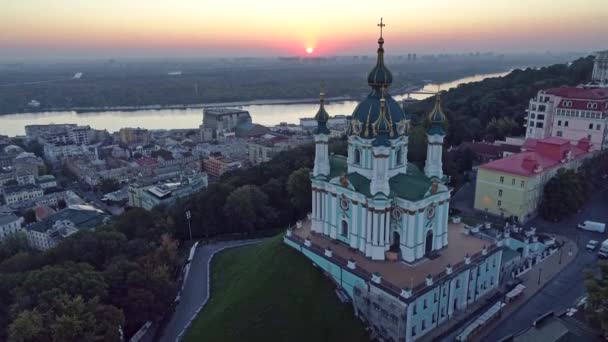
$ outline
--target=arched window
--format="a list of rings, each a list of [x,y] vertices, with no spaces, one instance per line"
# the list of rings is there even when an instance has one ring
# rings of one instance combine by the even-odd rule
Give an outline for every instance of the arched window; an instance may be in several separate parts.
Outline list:
[[[342,220],[341,228],[341,232],[340,232],[343,237],[347,237],[348,235],[348,223],[344,220]]]
[[[398,148],[396,152],[396,165],[401,165],[403,162],[403,156],[402,158],[403,153],[402,148]]]
[[[361,164],[361,153],[359,149],[360,148],[355,148],[354,151],[354,163],[357,164]]]

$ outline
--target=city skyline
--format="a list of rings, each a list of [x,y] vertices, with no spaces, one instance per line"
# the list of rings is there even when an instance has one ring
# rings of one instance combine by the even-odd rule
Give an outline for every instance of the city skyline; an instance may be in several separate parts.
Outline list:
[[[500,53],[583,51],[589,52],[605,48],[603,37],[608,33],[608,11],[601,11],[607,6],[602,0],[587,0],[575,7],[568,1],[497,1],[488,3],[471,0],[457,2],[386,1],[380,6],[357,2],[336,1],[329,3],[314,0],[299,4],[270,0],[252,3],[240,0],[213,4],[182,0],[170,6],[163,1],[87,1],[61,0],[52,2],[41,0],[24,0],[0,5],[0,48],[4,58],[52,57],[162,57],[307,55],[307,49],[313,49],[313,56],[364,54],[373,53],[378,31],[376,25],[380,17],[384,16],[386,47],[395,53],[463,53],[473,51],[494,51]]]

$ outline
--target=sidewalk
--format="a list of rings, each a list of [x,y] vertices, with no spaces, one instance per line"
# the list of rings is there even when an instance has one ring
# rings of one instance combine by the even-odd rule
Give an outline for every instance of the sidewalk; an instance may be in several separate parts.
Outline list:
[[[529,271],[520,277],[523,281],[523,284],[526,288],[520,297],[503,307],[500,313],[500,318],[483,328],[482,332],[475,337],[475,340],[481,340],[496,327],[505,320],[512,314],[521,308],[536,294],[543,289],[546,284],[556,275],[565,268],[568,264],[574,260],[578,252],[578,248],[575,242],[567,238],[557,235],[556,240],[566,241],[561,250],[548,257],[542,262],[533,266]]]

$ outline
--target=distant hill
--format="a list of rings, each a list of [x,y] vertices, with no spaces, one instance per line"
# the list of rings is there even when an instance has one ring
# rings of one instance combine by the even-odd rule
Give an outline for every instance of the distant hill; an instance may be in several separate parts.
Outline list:
[[[185,341],[321,341],[369,341],[363,325],[354,315],[352,305],[340,303],[334,292],[334,285],[302,255],[282,243],[282,236],[277,236],[258,245],[243,247],[223,252],[217,255],[212,262],[211,297],[207,305],[194,321],[186,336]]]
[[[593,65],[593,57],[580,58],[569,64],[557,64],[537,69],[530,68],[523,70],[518,69],[503,77],[486,79],[480,82],[463,84],[442,94],[442,105],[449,122],[449,127],[447,139],[448,145],[456,145],[463,141],[500,139],[507,135],[524,135],[523,121],[529,101],[541,89],[566,85],[575,85],[590,81]],[[420,122],[433,106],[434,97],[412,104],[406,110],[413,115],[415,122]]]

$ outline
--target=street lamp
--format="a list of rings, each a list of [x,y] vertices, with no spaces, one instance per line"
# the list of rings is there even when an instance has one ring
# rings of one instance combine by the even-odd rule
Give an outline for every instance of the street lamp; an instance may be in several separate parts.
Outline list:
[[[190,241],[192,241],[191,223],[191,213],[188,209],[188,211],[186,211],[186,217],[188,221],[188,225],[189,231]]]
[[[539,272],[538,285],[540,285],[541,281],[541,279],[542,267],[539,267]]]

